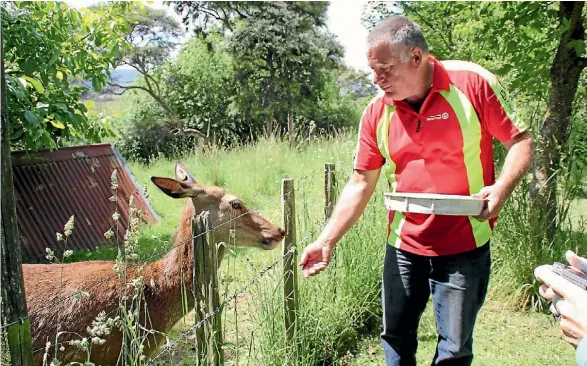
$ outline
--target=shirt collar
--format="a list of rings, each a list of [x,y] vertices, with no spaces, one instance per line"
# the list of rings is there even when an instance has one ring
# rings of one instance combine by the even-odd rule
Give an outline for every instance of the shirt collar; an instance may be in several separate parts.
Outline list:
[[[443,91],[450,91],[449,81],[449,77],[447,72],[443,65],[433,56],[429,55],[427,60],[434,65],[433,83],[429,94],[434,92]],[[397,101],[384,95],[383,99],[384,103],[396,106],[401,105],[407,105],[407,103],[403,101]]]

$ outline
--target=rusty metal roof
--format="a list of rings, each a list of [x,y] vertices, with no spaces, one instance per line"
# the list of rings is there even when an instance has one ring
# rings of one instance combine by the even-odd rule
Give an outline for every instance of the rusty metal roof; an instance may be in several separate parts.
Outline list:
[[[121,242],[128,224],[129,206],[128,200],[132,194],[137,208],[141,211],[143,220],[148,223],[158,222],[159,218],[143,194],[141,189],[123,158],[110,144],[92,145],[61,148],[52,152],[48,150],[41,150],[37,153],[19,151],[11,152],[20,242],[24,259],[31,261],[45,261],[46,247],[59,251],[67,249],[95,249],[98,245],[109,244],[117,245],[117,236]],[[73,233],[68,239],[66,248],[56,238],[56,232],[62,233],[65,224],[72,215],[76,215]],[[113,215],[117,203],[120,216],[117,226],[119,235],[113,227],[115,235],[107,240],[103,234],[114,225]],[[116,168],[118,177],[117,202],[109,200],[115,194],[111,187],[111,174]]]

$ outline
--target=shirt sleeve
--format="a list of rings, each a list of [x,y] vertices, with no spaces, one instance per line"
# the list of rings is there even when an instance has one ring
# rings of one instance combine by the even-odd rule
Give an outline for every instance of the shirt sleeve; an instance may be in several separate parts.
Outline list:
[[[484,69],[484,72],[480,79],[479,91],[481,110],[481,123],[490,134],[501,142],[506,142],[517,136],[528,129],[527,125],[519,118],[513,105],[507,93],[495,75]]]
[[[372,102],[366,107],[361,119],[359,127],[357,146],[354,155],[354,169],[359,170],[373,170],[381,168],[384,164],[385,160],[380,151],[377,142],[376,127],[377,111],[375,106],[380,103],[374,103]]]
[[[576,350],[576,361],[578,366],[587,366],[587,336],[584,336]]]

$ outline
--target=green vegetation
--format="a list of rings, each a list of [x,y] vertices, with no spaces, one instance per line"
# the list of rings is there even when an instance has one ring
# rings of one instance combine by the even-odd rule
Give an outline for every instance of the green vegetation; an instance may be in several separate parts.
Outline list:
[[[162,12],[137,8],[131,3],[116,2],[76,11],[63,3],[20,2],[1,4],[5,78],[3,106],[2,143],[27,150],[104,141],[112,142],[128,159],[135,177],[148,188],[149,198],[163,222],[140,228],[138,260],[156,259],[169,250],[184,201],[170,199],[151,184],[149,176],[172,176],[176,158],[187,164],[202,183],[222,186],[276,224],[281,221],[280,186],[282,178],[295,178],[298,239],[307,244],[323,219],[323,164],[334,161],[340,185],[350,176],[356,126],[362,110],[375,91],[365,74],[349,69],[341,63],[342,48],[324,27],[328,3],[229,2],[175,2],[173,6],[195,33],[173,60],[170,56],[181,30]],[[479,63],[498,75],[517,101],[519,115],[528,122],[536,142],[536,166],[505,206],[492,243],[494,271],[487,306],[482,310],[476,332],[477,364],[572,364],[573,350],[564,343],[556,326],[549,321],[532,273],[536,265],[561,260],[566,248],[585,254],[587,247],[587,145],[586,8],[582,2],[461,3],[457,2],[396,2],[393,8],[387,3],[373,3],[363,14],[368,27],[386,15],[400,12],[421,23],[433,54],[442,59],[461,59]],[[380,322],[380,281],[386,220],[381,195],[386,189],[383,179],[363,218],[343,240],[329,269],[318,277],[300,282],[300,307],[295,364],[382,364],[383,357],[377,338]],[[224,310],[227,364],[243,363],[248,357],[257,363],[281,365],[288,362],[282,321],[281,278],[279,265]],[[267,252],[230,246],[220,273],[221,292],[229,295],[282,255],[279,250]],[[79,101],[88,90],[81,81],[90,82],[97,91],[113,90],[108,79],[109,70],[124,63],[140,71],[140,77],[123,96],[100,95],[95,101]],[[428,363],[436,341],[433,319],[428,309],[420,326],[419,362]],[[94,252],[76,251],[67,261],[117,258],[117,248],[101,247]],[[190,364],[188,342],[168,362]],[[193,323],[189,314],[169,336],[172,340]],[[506,152],[496,144],[496,167],[500,168]],[[2,204],[11,191],[2,189]]]
[[[548,315],[522,311],[514,311],[495,300],[487,300],[479,314],[474,336],[474,348],[475,356],[473,364],[482,366],[505,365],[543,365],[564,366],[574,364],[574,348],[565,342],[557,325]],[[431,304],[423,315],[418,333],[419,349],[417,355],[417,364],[429,364],[434,356],[437,338]],[[349,354],[343,365],[356,366],[378,365],[383,363],[384,358],[379,340],[378,334],[373,334],[360,341],[358,348],[355,352]]]
[[[362,219],[343,240],[337,249],[335,262],[326,272],[315,278],[300,281],[299,349],[295,357],[301,365],[328,363],[357,365],[382,362],[383,357],[377,336],[380,326],[380,287],[385,230],[385,211],[382,200],[385,184],[382,178],[379,187]],[[476,345],[479,363],[488,364],[498,356],[506,364],[533,364],[538,361],[551,362],[556,365],[568,364],[573,357],[571,348],[561,339],[558,329],[545,314],[515,310],[519,290],[534,291],[532,272],[535,264],[561,260],[564,249],[571,248],[583,253],[587,250],[586,228],[576,226],[585,220],[583,208],[587,201],[575,199],[569,203],[568,225],[573,225],[571,230],[561,230],[560,239],[546,251],[530,246],[533,241],[526,239],[534,234],[524,186],[518,189],[501,216],[492,245],[494,265],[490,299],[480,316]],[[349,133],[326,139],[317,139],[292,151],[287,142],[271,138],[229,151],[217,149],[197,152],[182,158],[201,183],[221,185],[276,224],[280,222],[280,183],[282,178],[296,178],[297,240],[306,239],[301,248],[316,236],[310,235],[324,217],[323,171],[325,162],[336,163],[339,184],[344,184],[351,171],[351,153],[355,143],[355,134]],[[283,338],[280,265],[225,309],[224,316],[227,360],[230,364],[249,356],[261,364],[280,365],[285,362],[286,350]],[[174,160],[160,158],[148,166],[131,163],[131,169],[141,184],[147,184],[150,201],[162,218],[162,223],[141,228],[140,256],[146,259],[171,247],[170,239],[176,228],[184,200],[175,200],[165,195],[150,183],[149,176],[173,176]],[[279,250],[269,252],[231,247],[220,271],[221,292],[229,296],[282,254]],[[435,342],[434,322],[429,309],[421,325],[419,361],[430,360]],[[189,314],[170,335],[172,339],[193,324],[193,317]],[[172,358],[178,362],[189,355],[189,346],[186,342]],[[103,251],[85,255],[89,259],[113,259],[114,251],[104,256]],[[551,351],[539,352],[526,351],[531,349]],[[521,282],[531,284],[519,288]],[[542,302],[534,306],[543,309]]]
[[[83,143],[99,142],[101,138],[112,135],[111,125],[105,120],[88,118],[86,107],[80,101],[80,96],[87,88],[80,84],[82,80],[88,80],[96,90],[100,90],[107,82],[109,68],[116,66],[117,59],[127,44],[119,40],[117,35],[128,31],[130,25],[125,20],[123,14],[135,5],[123,2],[115,3],[107,7],[78,11],[64,3],[52,2],[15,2],[3,4],[1,8],[3,43],[3,58],[5,74],[7,96],[2,109],[9,109],[8,118],[11,129],[10,142],[13,146],[34,150],[45,147],[55,148],[72,141]]]

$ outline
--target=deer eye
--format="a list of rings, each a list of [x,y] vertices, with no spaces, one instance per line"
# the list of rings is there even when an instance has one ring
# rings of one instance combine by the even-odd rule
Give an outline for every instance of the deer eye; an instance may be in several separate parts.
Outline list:
[[[241,209],[242,207],[242,206],[241,202],[237,200],[232,200],[234,201],[230,201],[230,204],[233,209]]]

